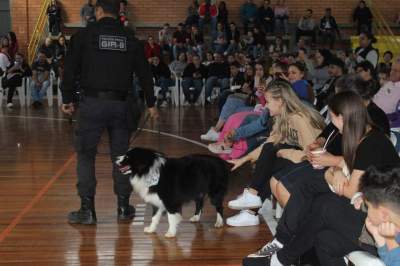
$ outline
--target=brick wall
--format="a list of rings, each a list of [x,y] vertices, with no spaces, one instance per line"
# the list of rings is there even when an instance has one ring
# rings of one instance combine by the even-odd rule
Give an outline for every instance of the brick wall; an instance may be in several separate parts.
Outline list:
[[[166,22],[172,24],[176,24],[184,20],[186,16],[187,6],[192,1],[188,0],[128,0],[129,14],[129,18],[134,24],[143,25],[160,25]],[[296,21],[303,13],[306,8],[312,8],[317,19],[323,14],[325,8],[329,6],[333,8],[333,13],[340,24],[346,24],[351,22],[351,12],[357,4],[359,0],[337,0],[333,1],[323,0],[289,0],[287,1],[291,15],[291,20]],[[12,21],[13,29],[17,34],[23,48],[26,44],[28,35],[33,30],[40,7],[41,0],[11,0]],[[80,21],[79,12],[81,7],[87,0],[57,0],[62,5],[64,22],[77,23]],[[380,9],[384,16],[391,23],[400,11],[399,0],[377,0],[373,2]],[[238,21],[240,6],[245,0],[226,0],[230,15],[230,20]],[[26,3],[28,3],[29,9],[28,16],[26,10]],[[256,5],[263,2],[260,0],[255,0]]]

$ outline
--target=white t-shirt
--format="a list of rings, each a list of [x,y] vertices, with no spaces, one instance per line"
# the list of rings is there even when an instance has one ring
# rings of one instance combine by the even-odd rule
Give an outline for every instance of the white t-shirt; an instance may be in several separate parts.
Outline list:
[[[10,62],[8,56],[3,53],[0,52],[0,67],[4,72],[8,69],[7,68],[10,64]]]
[[[374,67],[375,68],[377,67],[379,56],[376,50],[370,50],[365,59],[362,57],[358,55],[358,53],[359,54],[364,51],[364,48],[363,48],[359,50],[357,54],[358,56],[357,57],[357,63],[360,63],[366,60],[370,62]]]

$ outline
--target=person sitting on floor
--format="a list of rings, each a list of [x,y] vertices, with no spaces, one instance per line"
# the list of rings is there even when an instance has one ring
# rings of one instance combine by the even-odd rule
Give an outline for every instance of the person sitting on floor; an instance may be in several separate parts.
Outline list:
[[[356,92],[346,91],[335,95],[329,102],[329,108],[333,123],[342,135],[342,142],[343,158],[337,167],[330,167],[320,175],[307,178],[303,178],[302,186],[297,188],[291,195],[284,210],[285,220],[280,219],[274,240],[270,242],[257,252],[247,256],[251,258],[262,257],[269,261],[271,266],[291,265],[303,254],[314,247],[321,265],[347,265],[343,257],[353,251],[360,250],[359,241],[358,241],[366,217],[364,213],[355,209],[351,203],[359,190],[359,182],[361,177],[370,166],[381,166],[400,163],[400,159],[394,147],[385,134],[375,128],[370,121],[367,109],[363,100]]]
[[[259,225],[259,216],[251,210],[260,208],[263,201],[271,196],[271,192],[267,185],[273,174],[290,165],[301,162],[305,154],[306,147],[311,144],[325,126],[322,118],[318,112],[302,102],[294,92],[290,83],[284,80],[275,80],[269,84],[265,93],[266,105],[268,109],[270,116],[274,118],[274,122],[271,133],[266,142],[250,153],[240,159],[229,161],[234,165],[232,171],[249,161],[256,162],[256,168],[250,186],[235,200],[230,201],[228,205],[230,209],[242,210],[240,213],[227,219],[227,224],[233,226],[244,226]]]
[[[393,266],[400,265],[400,169],[398,165],[396,167],[390,166],[369,169],[362,177],[360,183],[360,190],[363,194],[364,201],[368,209],[368,215],[366,221],[366,227],[375,240],[379,256],[383,261],[386,266]]]
[[[265,102],[263,95],[261,92],[256,95],[261,80],[263,80],[265,73],[263,65],[259,64],[255,64],[256,72],[254,76],[253,68],[248,64],[246,73],[245,78],[245,82],[242,87],[233,94],[229,95],[221,110],[218,121],[215,126],[210,128],[206,134],[201,135],[201,140],[212,141],[218,141],[219,133],[222,129],[225,123],[230,116],[235,113],[243,111],[249,111],[253,110],[255,103],[256,105],[257,100],[261,102]]]

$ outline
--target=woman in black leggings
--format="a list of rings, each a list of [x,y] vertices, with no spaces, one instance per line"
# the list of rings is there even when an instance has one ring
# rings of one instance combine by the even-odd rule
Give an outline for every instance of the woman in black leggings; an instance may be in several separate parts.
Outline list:
[[[20,87],[22,84],[23,77],[29,76],[31,75],[31,71],[29,67],[24,61],[22,54],[18,53],[16,53],[15,57],[15,61],[11,63],[11,64],[7,69],[5,78],[3,78],[2,82],[3,88],[8,88],[7,105],[8,109],[13,107],[13,105],[12,101],[14,93],[17,87]]]

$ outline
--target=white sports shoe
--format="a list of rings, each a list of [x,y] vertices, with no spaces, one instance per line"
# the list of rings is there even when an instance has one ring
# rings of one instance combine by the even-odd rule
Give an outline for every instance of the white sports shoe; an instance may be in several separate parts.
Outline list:
[[[256,209],[261,207],[262,206],[262,202],[260,197],[249,192],[246,188],[243,193],[236,199],[231,201],[229,201],[228,206],[229,208],[238,210],[249,209]]]
[[[209,151],[216,154],[229,154],[233,151],[232,150],[231,148],[225,148],[223,144],[221,143],[211,143],[213,144],[209,144],[208,147]]]
[[[259,219],[258,215],[248,210],[242,210],[240,213],[231,217],[227,218],[226,223],[230,226],[240,227],[243,226],[254,226],[259,225],[260,222]]]
[[[207,133],[200,136],[200,137],[202,140],[211,141],[217,141],[219,136],[219,133],[215,131],[215,129],[214,128],[210,128]]]

